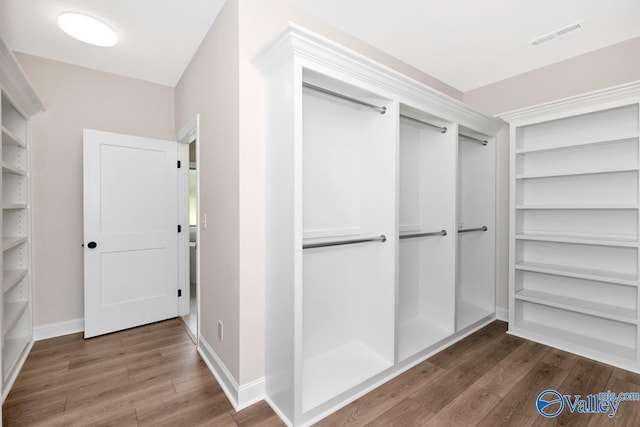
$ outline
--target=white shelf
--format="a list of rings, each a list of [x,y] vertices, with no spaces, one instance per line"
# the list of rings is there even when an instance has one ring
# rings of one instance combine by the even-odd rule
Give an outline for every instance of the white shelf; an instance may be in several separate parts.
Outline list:
[[[402,361],[435,344],[451,335],[454,332],[441,328],[435,327],[433,323],[423,318],[418,317],[398,324],[398,360]]]
[[[617,247],[621,247],[638,248],[638,242],[637,237],[634,239],[626,239],[622,238],[612,239],[611,236],[590,235],[584,234],[580,235],[570,234],[553,234],[531,233],[515,234],[515,240],[534,241],[590,245]]]
[[[2,126],[2,144],[5,145],[9,145],[18,146],[24,148],[26,148],[26,144],[20,139],[7,129],[6,127]]]
[[[3,251],[6,251],[27,242],[27,237],[4,237],[3,240]]]
[[[637,325],[637,311],[629,308],[596,302],[544,292],[526,289],[523,289],[515,293],[515,299],[544,305],[594,316],[631,324]]]
[[[515,265],[516,270],[535,272],[548,274],[567,277],[606,282],[632,286],[639,286],[638,275],[627,274],[615,272],[591,269],[572,267],[550,264],[527,262],[520,262]]]
[[[302,399],[303,412],[307,412],[392,366],[392,364],[375,351],[360,341],[353,341],[304,361],[302,378],[303,382]]]
[[[551,147],[523,149],[518,149],[514,152],[517,154],[522,154],[555,151],[578,148],[588,146],[602,145],[619,142],[635,138],[639,138],[640,134],[637,132],[616,136],[611,138],[594,140],[591,141],[587,140],[582,142],[561,144]]]
[[[24,337],[13,338],[4,340],[3,351],[3,367],[4,379],[7,379],[15,367],[22,354],[30,343],[30,336],[22,336]]]
[[[457,303],[456,309],[457,331],[461,330],[486,317],[493,315],[495,313],[470,302],[460,299]]]
[[[594,351],[607,356],[614,355],[621,358],[635,360],[636,358],[636,348],[625,346],[600,339],[597,339],[561,329],[550,327],[533,321],[516,321],[516,327],[539,336],[544,342],[549,340],[561,343],[565,348],[565,344],[576,345],[590,351]]]
[[[3,161],[2,164],[2,169],[3,173],[8,173],[17,175],[22,176],[26,176],[26,171],[8,163]]]
[[[14,286],[18,283],[25,277],[27,273],[27,269],[22,269],[18,270],[5,270],[3,273],[3,292],[7,292]]]
[[[612,173],[637,172],[639,169],[637,165],[633,167],[617,168],[608,168],[576,171],[553,172],[534,174],[524,174],[516,175],[517,180],[533,179],[537,179],[559,177],[565,177],[585,175],[605,174]]]
[[[3,328],[3,335],[6,335],[8,331],[10,331],[26,310],[28,306],[28,301],[13,303],[4,303]]]
[[[619,203],[614,203],[586,204],[588,203],[578,204],[522,204],[516,205],[516,210],[637,210],[639,206],[638,204]]]
[[[27,208],[27,204],[25,203],[6,203],[1,207],[5,210],[12,210],[25,209]]]

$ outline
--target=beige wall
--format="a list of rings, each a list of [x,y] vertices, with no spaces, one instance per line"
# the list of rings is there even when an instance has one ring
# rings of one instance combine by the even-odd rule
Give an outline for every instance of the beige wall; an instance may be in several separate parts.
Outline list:
[[[484,113],[490,115],[513,110],[613,86],[640,79],[640,37],[626,41],[492,84],[466,92],[463,97],[464,102]],[[508,305],[508,232],[509,172],[509,147],[508,134],[506,130],[500,134],[497,157],[497,305],[505,309]]]
[[[23,54],[17,53],[17,57],[46,109],[32,120],[32,192],[34,319],[35,326],[83,318],[83,222],[82,129],[86,128],[166,139],[174,139],[174,92],[172,88],[92,70]]]
[[[201,328],[200,333],[211,346],[237,381],[239,377],[239,247],[239,185],[238,134],[239,130],[238,105],[239,101],[238,52],[238,0],[228,0],[195,55],[176,87],[176,125],[180,127],[199,113],[200,117],[200,207],[201,213],[207,215],[207,230],[201,230],[200,251],[201,260],[200,277]],[[217,338],[217,323],[219,319],[224,325],[224,342]]]

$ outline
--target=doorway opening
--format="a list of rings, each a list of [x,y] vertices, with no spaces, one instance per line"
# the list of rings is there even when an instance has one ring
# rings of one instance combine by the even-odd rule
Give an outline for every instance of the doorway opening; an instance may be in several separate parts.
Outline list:
[[[184,317],[184,321],[193,337],[198,337],[198,288],[197,284],[198,260],[197,254],[198,242],[198,214],[197,210],[198,202],[198,189],[197,152],[196,148],[198,141],[195,139],[189,143],[189,286],[190,290],[189,295],[189,314]]]
[[[179,298],[179,311],[187,331],[196,346],[198,342],[200,319],[200,250],[199,246],[200,238],[199,204],[200,192],[199,147],[199,115],[194,118],[177,132],[179,167],[179,210],[180,224],[187,225],[188,233],[179,233],[180,249],[180,271],[179,288],[181,292],[181,298]]]

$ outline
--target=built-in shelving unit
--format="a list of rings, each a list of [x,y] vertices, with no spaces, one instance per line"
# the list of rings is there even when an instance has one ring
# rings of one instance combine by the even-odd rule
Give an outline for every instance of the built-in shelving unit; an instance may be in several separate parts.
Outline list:
[[[29,273],[29,254],[28,169],[28,122],[24,115],[19,112],[9,99],[8,95],[2,90],[2,102],[0,113],[2,120],[2,155],[1,159],[2,173],[2,223],[3,227],[2,242],[2,263],[3,275],[2,298],[2,342],[3,364],[3,383],[8,385],[17,372],[19,361],[26,356],[26,352],[32,337],[31,291]]]
[[[640,84],[626,86],[501,115],[511,123],[511,219],[510,332],[589,357],[639,372],[639,297],[638,293],[639,241],[639,192]]]
[[[301,28],[292,24],[256,56],[256,63],[264,75],[267,98],[266,179],[266,344],[265,392],[270,404],[288,425],[309,425],[392,377],[495,319],[495,136],[504,123],[475,112],[463,104]]]
[[[0,260],[0,269],[2,273],[2,283],[0,295],[1,349],[2,399],[6,398],[24,362],[33,343],[32,302],[30,252],[31,239],[30,224],[29,150],[30,144],[30,131],[29,118],[43,109],[41,104],[12,53],[8,49],[0,38],[0,144],[1,148],[0,161],[2,172],[0,180],[0,221],[2,225],[2,246]]]

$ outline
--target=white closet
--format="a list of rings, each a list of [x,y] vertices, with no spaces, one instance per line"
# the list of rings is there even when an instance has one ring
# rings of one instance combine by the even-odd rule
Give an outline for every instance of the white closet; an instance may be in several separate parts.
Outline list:
[[[495,137],[503,122],[483,116],[459,102],[311,32],[292,24],[253,59],[265,78],[267,127],[266,156],[266,394],[268,402],[289,425],[307,425],[321,418],[495,318],[494,184]],[[464,142],[460,133],[479,140]]]
[[[638,353],[638,281],[639,125],[640,84],[636,83],[501,115],[511,123],[511,175],[510,332],[607,363],[640,372]]]
[[[0,217],[2,222],[2,255],[0,265],[2,269],[1,327],[2,333],[1,347],[2,351],[2,400],[6,397],[33,343],[31,274],[30,249],[31,240],[30,223],[30,212],[29,117],[42,110],[42,106],[27,81],[15,58],[0,39],[0,103],[1,141],[2,189],[1,198],[2,212]]]

